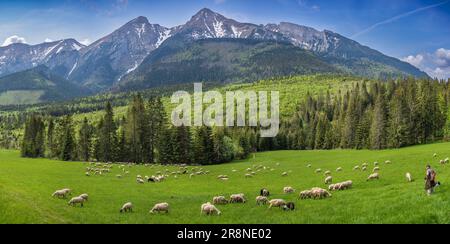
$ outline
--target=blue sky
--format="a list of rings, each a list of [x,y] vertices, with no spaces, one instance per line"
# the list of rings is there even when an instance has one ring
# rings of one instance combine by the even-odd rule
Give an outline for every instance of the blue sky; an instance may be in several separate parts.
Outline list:
[[[0,5],[0,45],[9,38],[7,43],[24,41],[31,44],[41,43],[47,39],[54,40],[66,38],[74,38],[82,42],[89,43],[111,32],[137,16],[146,16],[151,22],[170,27],[184,23],[201,8],[206,7],[239,21],[262,24],[286,21],[313,27],[319,30],[329,29],[387,54],[407,61],[435,76],[444,78],[450,76],[450,0],[339,0],[331,1],[309,0],[154,0],[13,0],[1,0]]]

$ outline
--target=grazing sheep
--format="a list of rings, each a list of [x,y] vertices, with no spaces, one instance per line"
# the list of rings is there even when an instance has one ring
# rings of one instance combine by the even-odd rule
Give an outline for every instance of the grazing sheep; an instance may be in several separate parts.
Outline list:
[[[353,182],[349,180],[349,181],[333,184],[329,186],[329,190],[332,191],[336,191],[345,190],[351,188],[353,184]]]
[[[314,188],[312,189],[311,190],[312,198],[316,199],[320,199],[330,197],[332,196],[329,192],[321,188]]]
[[[144,184],[145,183],[143,179],[139,178],[137,180],[138,185],[139,184]]]
[[[229,201],[223,196],[218,196],[213,198],[213,203],[218,205],[227,204],[228,204]]]
[[[317,173],[321,173],[322,171],[322,169],[316,169],[315,173],[316,172]]]
[[[62,191],[65,191],[67,195],[72,195],[72,190],[67,188],[66,189],[62,189]]]
[[[412,174],[408,172],[407,174],[406,172],[406,177],[408,182],[412,182],[413,180],[411,175]]]
[[[444,160],[440,160],[440,164],[443,164],[441,165],[445,164],[445,161]]]
[[[89,172],[86,172],[85,175],[86,176],[88,177],[91,176]]]
[[[221,215],[221,211],[216,208],[215,206],[208,202],[202,205],[201,206],[201,214],[212,215]]]
[[[379,167],[375,167],[373,170],[374,173],[380,171],[380,168]]]
[[[363,166],[361,169],[362,171],[366,171],[367,170],[367,166]]]
[[[386,164],[391,164],[391,161],[390,160],[386,160],[385,163]]]
[[[245,195],[241,193],[242,194],[234,194],[230,196],[230,201],[228,202],[233,203],[246,203]]]
[[[259,205],[266,205],[268,202],[268,198],[264,196],[260,196],[256,197],[256,204]]]
[[[127,212],[132,212],[133,210],[133,204],[130,202],[126,203],[125,203],[120,210],[120,213]]]
[[[367,179],[367,181],[377,179],[378,181],[379,177],[379,174],[377,173],[373,173],[375,174],[371,174]]]
[[[150,210],[150,214],[151,212],[152,214],[157,212],[160,213],[160,212],[169,213],[169,204],[167,203],[157,203],[159,204],[155,204],[155,206]]]
[[[355,166],[353,169],[354,171],[359,170],[360,170],[360,166]]]
[[[75,204],[80,204],[81,207],[83,207],[83,205],[86,200],[84,198],[80,197],[75,197],[71,199],[68,203],[68,205],[75,206],[77,205]]]
[[[336,170],[336,172],[341,172],[343,170],[342,167],[338,167]]]
[[[260,190],[260,196],[269,197],[270,196],[270,192],[266,189],[264,188]]]
[[[65,198],[66,198],[68,193],[64,190],[59,190],[55,192],[52,194],[52,197]]]
[[[119,174],[115,176],[117,177],[116,178],[120,179],[124,177],[123,176]]]
[[[302,191],[299,196],[300,199],[306,199],[311,198],[312,194],[311,196],[311,190],[304,190],[306,191]]]
[[[272,199],[274,200],[270,200],[269,203],[269,209],[273,207],[277,207],[281,208],[287,204],[285,200],[281,199]]]
[[[289,186],[288,187],[284,187],[283,190],[284,193],[286,194],[290,194],[295,192],[295,189]]]
[[[368,167],[368,163],[364,163],[360,166],[364,167]]]
[[[435,158],[438,156],[437,153],[434,153],[433,156]]]
[[[331,175],[331,171],[327,171],[323,174],[326,176],[330,176]]]
[[[287,211],[294,211],[295,209],[295,203],[291,202],[289,202],[281,208],[284,210]]]
[[[282,175],[284,177],[288,176],[288,173],[287,172],[283,172]]]
[[[378,162],[374,162],[374,166],[378,166],[380,164]]]
[[[245,178],[252,178],[254,176],[251,174],[245,174]]]
[[[88,201],[89,197],[88,194],[84,193],[86,194],[82,194],[78,197],[80,197],[84,199],[86,200],[84,201]]]
[[[332,178],[333,177],[329,176],[325,179],[325,184],[327,184],[327,185],[332,183]]]
[[[311,168],[312,166],[313,165],[309,164],[308,163],[307,168]]]

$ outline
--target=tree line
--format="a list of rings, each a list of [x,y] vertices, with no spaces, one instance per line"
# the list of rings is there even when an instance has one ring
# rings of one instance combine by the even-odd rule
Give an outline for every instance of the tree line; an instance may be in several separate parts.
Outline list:
[[[71,116],[66,116],[59,118],[46,117],[38,114],[31,114],[25,123],[25,129],[21,149],[22,157],[42,157],[53,158],[65,161],[72,161],[79,160],[83,161],[116,162],[150,163],[173,164],[216,164],[228,162],[237,159],[246,158],[253,150],[247,142],[247,136],[244,132],[238,137],[233,137],[228,129],[222,128],[200,127],[193,128],[187,127],[174,127],[169,125],[163,104],[159,98],[153,98],[146,102],[140,95],[135,95],[129,105],[126,115],[119,119],[115,119],[112,103],[107,102],[102,118],[96,123],[91,123],[86,117],[76,130]]]
[[[280,136],[275,140],[279,148],[286,149],[334,149],[338,148],[347,149],[372,149],[377,150],[391,148],[398,148],[412,145],[423,144],[450,138],[450,121],[449,117],[450,91],[448,83],[431,80],[422,80],[406,79],[397,81],[391,81],[361,82],[345,92],[341,91],[333,97],[330,93],[316,97],[308,95],[296,114],[282,125]]]
[[[70,116],[55,118],[32,115],[27,118],[22,145],[22,155],[26,157],[45,157],[72,160],[115,162],[178,164],[217,164],[248,157],[252,152],[276,150],[324,150],[340,148],[347,149],[372,149],[376,150],[402,147],[450,139],[450,87],[447,81],[405,79],[394,81],[364,81],[356,83],[353,87],[333,94],[329,93],[317,96],[308,95],[291,117],[283,120],[277,138],[261,138],[258,132],[260,128],[240,127],[174,127],[170,125],[160,98],[153,98],[145,102],[140,95],[134,96],[129,104],[126,116],[115,120],[113,109],[110,103],[106,103],[104,115],[99,121],[83,121],[76,131]]]

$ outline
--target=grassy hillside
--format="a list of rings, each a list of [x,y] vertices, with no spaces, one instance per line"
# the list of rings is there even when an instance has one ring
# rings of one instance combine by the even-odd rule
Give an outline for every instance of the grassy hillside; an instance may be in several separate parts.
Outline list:
[[[211,82],[222,84],[234,82],[250,82],[271,77],[278,77],[292,75],[300,75],[324,73],[343,73],[334,67],[324,62],[312,53],[289,44],[276,42],[238,39],[210,39],[184,43],[173,38],[150,54],[136,70],[119,82],[116,88],[122,91],[134,91],[142,89],[184,83],[192,83],[196,81]]]
[[[9,105],[32,104],[47,102],[60,101],[88,95],[91,94],[89,91],[76,85],[71,83],[65,79],[54,74],[46,66],[37,66],[39,67],[13,74],[0,78],[0,105]]]
[[[0,151],[0,223],[450,223],[448,208],[450,204],[449,190],[450,172],[448,165],[442,166],[437,161],[450,155],[450,142],[395,150],[375,151],[352,151],[348,150],[324,151],[282,151],[256,154],[254,158],[224,165],[204,167],[211,174],[192,178],[187,175],[180,176],[176,180],[173,176],[163,183],[138,185],[135,180],[136,175],[151,175],[158,171],[164,171],[166,167],[158,166],[153,168],[141,166],[129,167],[130,175],[118,180],[115,175],[121,172],[116,166],[109,175],[88,177],[84,175],[87,164],[81,163],[66,163],[41,159],[22,159],[16,151]],[[318,168],[331,171],[335,182],[354,180],[354,189],[333,193],[332,198],[324,200],[297,200],[298,192],[318,186],[325,188],[324,175],[313,173]],[[213,196],[220,195],[228,196],[235,193],[245,193],[249,201],[245,204],[218,206],[223,215],[209,217],[200,215],[200,205],[211,200]],[[279,209],[269,209],[265,206],[257,207],[254,200],[262,187],[267,187],[272,193],[271,198],[282,198],[296,203],[298,209],[293,212],[284,212]],[[51,195],[55,190],[67,187],[72,188],[75,195],[88,192],[90,199],[84,208],[69,207],[66,200],[53,199]],[[432,197],[424,194],[424,168],[427,163],[431,163],[438,173],[438,178],[443,184]],[[383,162],[390,159],[393,164],[387,165],[381,162],[380,181],[366,182],[369,172],[352,171],[353,167],[368,161],[371,171],[374,161]],[[170,214],[152,215],[147,212],[157,202],[168,202],[171,206]],[[260,171],[254,178],[248,179],[244,177],[246,169],[255,165],[274,167],[274,171]],[[120,214],[119,209],[126,201],[133,201],[136,210],[130,214]],[[286,186],[293,186],[297,191],[292,195],[284,195],[281,190]],[[227,182],[216,180],[217,175],[227,174],[231,178]],[[410,172],[416,181],[410,183],[406,183],[405,172]],[[343,172],[335,172],[336,167],[343,167]],[[285,171],[290,173],[286,178],[280,175]],[[170,171],[178,170],[172,167],[166,168]],[[312,168],[305,167],[310,163]],[[434,153],[439,157],[433,158]]]
[[[5,105],[29,104],[35,104],[41,102],[40,98],[45,94],[45,90],[17,90],[13,91],[6,91],[2,93],[0,93],[0,104]]]
[[[361,80],[360,78],[343,76],[319,75],[307,75],[303,76],[296,76],[283,78],[263,80],[253,83],[248,83],[232,84],[210,89],[220,91],[225,96],[226,91],[272,91],[280,91],[280,113],[282,117],[290,117],[296,110],[298,105],[305,100],[305,96],[308,92],[312,95],[325,95],[327,91],[334,93],[340,89],[345,90],[351,87],[352,85]],[[103,114],[101,110],[100,112],[82,113],[74,115],[74,121],[82,121],[85,116],[92,121],[98,121]],[[176,105],[170,104],[170,96],[165,96],[163,100],[168,116]],[[115,110],[116,117],[119,118],[126,114],[127,109],[126,106],[117,106]],[[186,91],[190,92],[192,95],[193,83]],[[204,91],[205,93],[208,89],[206,87]]]

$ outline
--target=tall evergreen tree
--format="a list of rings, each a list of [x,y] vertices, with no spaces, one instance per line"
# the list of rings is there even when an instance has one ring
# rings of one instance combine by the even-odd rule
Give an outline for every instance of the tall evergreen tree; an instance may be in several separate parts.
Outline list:
[[[79,155],[80,160],[82,160],[86,162],[90,160],[90,155],[92,139],[92,128],[88,121],[89,120],[85,117],[79,131],[78,141]]]

